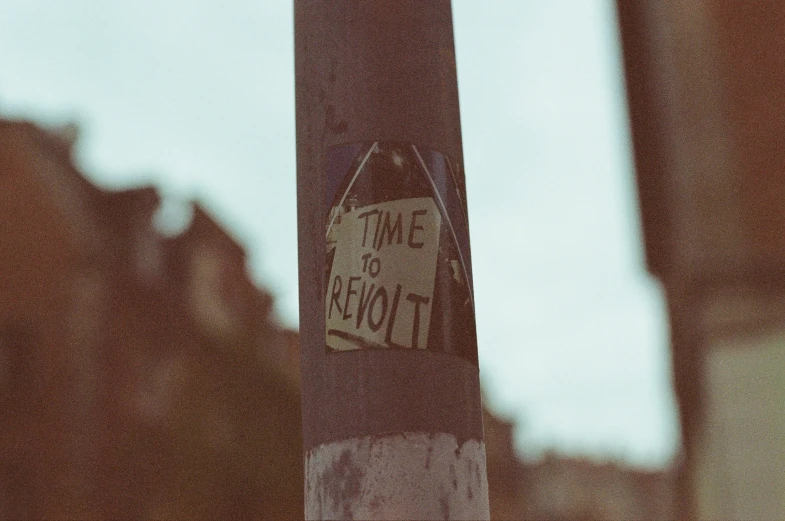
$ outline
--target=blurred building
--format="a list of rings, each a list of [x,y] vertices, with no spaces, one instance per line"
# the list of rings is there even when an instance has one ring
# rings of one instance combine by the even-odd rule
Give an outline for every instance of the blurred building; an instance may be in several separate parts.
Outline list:
[[[781,144],[785,126],[785,55],[782,51],[782,29],[785,24],[785,5],[781,2],[726,2],[702,0],[692,2],[616,1],[618,15],[647,268],[665,288],[670,320],[674,388],[679,407],[683,452],[679,473],[680,514],[681,518],[785,520],[785,306],[785,147]]]
[[[548,455],[542,461],[531,463],[521,461],[515,454],[512,434],[513,424],[486,411],[484,421],[487,452],[491,518],[501,520],[521,519],[558,521],[601,520],[671,520],[676,518],[675,503],[676,475],[670,471],[651,471],[633,468],[615,463]]]
[[[249,279],[244,250],[198,205],[187,230],[171,238],[158,232],[153,222],[161,200],[153,187],[108,192],[91,184],[77,171],[71,158],[73,132],[53,133],[24,122],[0,121],[0,454],[0,518],[136,518],[285,519],[302,517],[302,469],[296,333],[280,329],[271,315],[272,298]]]

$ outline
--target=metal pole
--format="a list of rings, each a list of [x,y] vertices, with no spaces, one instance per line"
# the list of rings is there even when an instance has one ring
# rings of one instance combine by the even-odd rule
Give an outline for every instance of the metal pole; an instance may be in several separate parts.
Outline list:
[[[305,472],[305,511],[307,519],[489,519],[489,514],[469,243],[450,0],[341,1],[295,0],[295,33],[299,254]]]

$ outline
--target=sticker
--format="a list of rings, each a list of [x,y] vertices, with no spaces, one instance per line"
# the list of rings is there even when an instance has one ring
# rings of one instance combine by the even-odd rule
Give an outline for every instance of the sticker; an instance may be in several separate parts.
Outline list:
[[[329,150],[327,156],[325,303],[325,331],[327,352],[341,352],[362,349],[398,349],[438,351],[457,355],[477,364],[477,355],[468,232],[463,174],[456,164],[437,151],[404,143],[375,142],[340,146]]]

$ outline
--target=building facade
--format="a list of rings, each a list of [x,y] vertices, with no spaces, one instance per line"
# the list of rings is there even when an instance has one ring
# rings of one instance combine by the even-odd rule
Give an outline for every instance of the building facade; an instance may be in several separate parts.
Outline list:
[[[161,201],[153,186],[111,192],[94,186],[75,168],[68,139],[25,122],[1,121],[0,132],[0,397],[0,518],[129,518],[294,519],[302,517],[302,474],[299,393],[290,363],[296,352],[296,335],[279,327],[272,314],[272,298],[249,279],[243,248],[198,204],[188,228],[174,238],[158,232],[154,220]]]

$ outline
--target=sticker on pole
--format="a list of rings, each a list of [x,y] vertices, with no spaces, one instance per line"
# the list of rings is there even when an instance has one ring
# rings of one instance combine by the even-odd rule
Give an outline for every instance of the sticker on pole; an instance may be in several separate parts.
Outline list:
[[[427,350],[454,354],[477,364],[477,352],[464,184],[462,172],[455,163],[437,151],[404,143],[375,142],[346,145],[330,149],[327,154],[325,302],[326,350],[331,353],[368,349]]]

